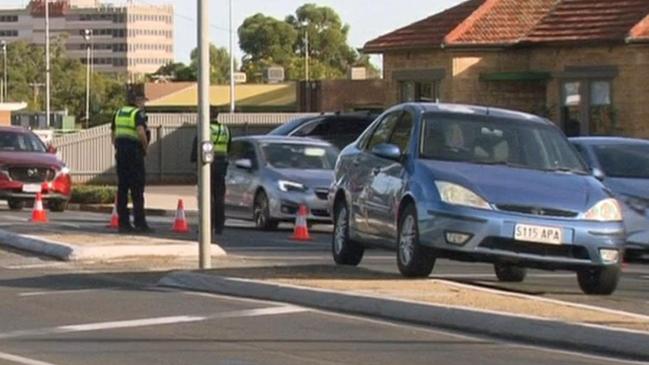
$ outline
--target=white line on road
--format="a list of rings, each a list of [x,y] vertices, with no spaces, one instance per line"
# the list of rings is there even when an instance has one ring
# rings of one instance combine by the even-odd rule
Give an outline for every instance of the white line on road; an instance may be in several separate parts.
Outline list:
[[[203,316],[177,316],[150,318],[130,320],[81,324],[29,330],[23,330],[4,333],[0,333],[0,339],[4,339],[61,334],[96,331],[114,329],[144,327],[182,323],[198,322],[215,319],[253,317],[275,315],[299,313],[310,311],[310,309],[289,305],[279,307],[275,306],[267,308],[226,312]]]
[[[0,359],[9,361],[14,363],[28,365],[53,365],[55,364],[40,361],[27,358],[15,355],[0,352]]]
[[[31,292],[27,292],[18,294],[18,296],[23,297],[45,296],[48,295],[78,294],[92,292],[108,290],[114,290],[119,288],[113,287],[106,287],[108,288],[94,289],[89,289],[67,290],[63,290],[59,291],[53,290],[49,291]]]
[[[9,265],[3,268],[13,270],[30,269],[49,268],[56,267],[69,266],[70,264],[66,262],[46,262],[44,263],[31,264],[17,265]]]
[[[470,279],[475,278],[495,278],[496,276],[495,274],[491,274],[483,273],[485,274],[476,273],[474,274],[435,274],[429,278],[434,279],[439,279],[462,278]],[[534,277],[535,278],[574,278],[575,274],[528,274],[527,277],[530,278]]]

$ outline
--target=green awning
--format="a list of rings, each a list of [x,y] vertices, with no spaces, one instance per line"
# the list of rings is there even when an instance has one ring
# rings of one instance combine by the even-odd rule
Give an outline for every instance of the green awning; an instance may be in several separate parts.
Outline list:
[[[482,73],[479,78],[483,81],[543,81],[551,79],[551,75],[549,72],[533,71],[524,71],[520,72],[498,72]]]

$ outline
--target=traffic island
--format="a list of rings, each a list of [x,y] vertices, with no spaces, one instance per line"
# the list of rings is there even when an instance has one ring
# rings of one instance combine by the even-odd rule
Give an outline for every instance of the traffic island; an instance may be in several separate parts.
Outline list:
[[[432,279],[413,280],[390,274],[357,268],[318,265],[219,269],[200,272],[178,272],[167,275],[159,282],[162,286],[289,303],[320,309],[363,315],[432,326],[438,328],[491,337],[528,344],[540,345],[636,360],[649,361],[649,317],[642,315],[523,295],[482,289],[451,281]]]

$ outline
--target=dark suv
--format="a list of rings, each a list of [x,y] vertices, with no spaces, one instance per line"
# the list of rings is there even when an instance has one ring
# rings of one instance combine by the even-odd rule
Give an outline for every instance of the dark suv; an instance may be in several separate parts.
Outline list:
[[[356,140],[361,133],[370,125],[375,118],[374,114],[362,112],[364,113],[346,113],[326,114],[295,119],[284,124],[268,133],[272,135],[302,137],[309,137],[324,140],[341,149]]]

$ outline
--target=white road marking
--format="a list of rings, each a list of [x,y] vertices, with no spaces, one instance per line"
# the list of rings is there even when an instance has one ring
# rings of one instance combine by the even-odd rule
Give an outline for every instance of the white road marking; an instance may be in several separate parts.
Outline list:
[[[28,269],[32,269],[47,268],[56,267],[69,266],[70,264],[66,262],[47,262],[43,263],[32,264],[16,265],[10,265],[3,267],[6,269],[15,270]]]
[[[27,292],[18,294],[19,297],[32,297],[37,296],[58,295],[77,294],[93,292],[107,290],[119,289],[115,287],[106,287],[108,288],[94,289],[89,289],[67,290],[62,290],[58,291],[54,290],[37,292]]]
[[[98,331],[104,330],[130,328],[145,327],[183,323],[199,322],[214,319],[236,318],[266,316],[298,313],[311,311],[310,309],[289,305],[257,309],[226,312],[203,316],[178,316],[149,318],[130,320],[70,325],[39,329],[15,331],[4,333],[0,333],[0,339],[4,339],[61,334]]]
[[[474,274],[435,274],[430,277],[433,279],[458,278],[464,278],[468,279],[475,278],[496,278],[496,274],[484,273],[480,274],[479,272]],[[529,278],[535,277],[533,278],[574,278],[575,274],[530,274],[526,276]]]
[[[26,365],[53,365],[55,364],[40,361],[27,358],[15,355],[0,352],[0,359],[9,361],[14,363]]]

